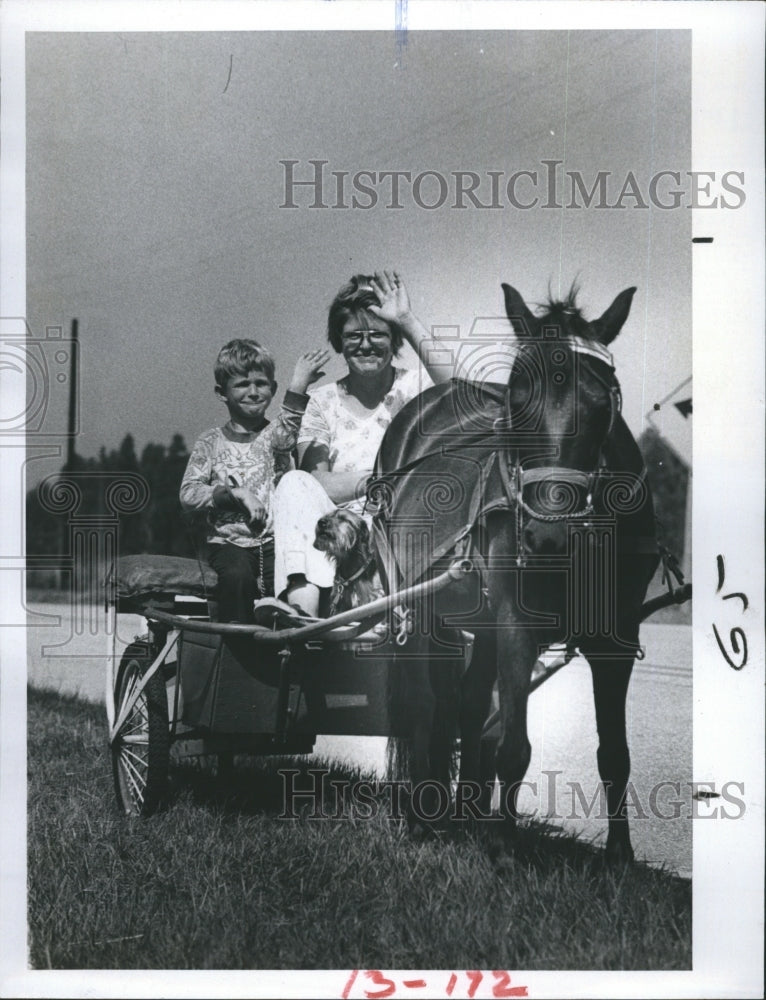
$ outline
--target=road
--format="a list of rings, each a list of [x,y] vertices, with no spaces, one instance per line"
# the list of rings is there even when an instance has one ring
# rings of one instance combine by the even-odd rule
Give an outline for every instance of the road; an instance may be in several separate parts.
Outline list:
[[[638,857],[689,876],[692,868],[691,795],[688,783],[692,780],[692,635],[690,626],[644,623],[640,637],[647,650],[647,659],[637,662],[629,693],[628,720],[634,793],[630,809],[633,843]],[[523,811],[545,817],[588,838],[604,839],[606,823],[599,817],[599,781],[595,759],[596,740],[590,674],[587,664],[578,657],[535,692],[530,700],[529,723],[532,758],[520,804]],[[92,607],[78,613],[66,605],[36,604],[30,608],[27,631],[28,677],[30,684],[98,702],[104,701],[104,666],[107,649],[107,620],[103,611]],[[315,750],[323,758],[346,761],[373,773],[384,773],[385,741],[373,738],[319,737]],[[118,625],[118,650],[143,631],[140,617],[122,616]]]

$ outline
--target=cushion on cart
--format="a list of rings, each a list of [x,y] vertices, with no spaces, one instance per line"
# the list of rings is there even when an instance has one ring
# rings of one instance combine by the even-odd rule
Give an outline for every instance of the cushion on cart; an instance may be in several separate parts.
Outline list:
[[[218,579],[215,571],[205,562],[180,557],[142,554],[123,557],[117,560],[111,575],[114,588],[114,599],[118,607],[130,606],[138,607],[151,601],[158,606],[172,606],[177,595],[205,598],[214,597]]]

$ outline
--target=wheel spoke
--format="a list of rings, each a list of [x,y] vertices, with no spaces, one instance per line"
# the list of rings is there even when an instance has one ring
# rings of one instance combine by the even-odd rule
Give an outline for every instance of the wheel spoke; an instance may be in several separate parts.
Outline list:
[[[148,732],[148,718],[143,717],[135,718],[131,716],[126,719],[122,731],[123,735],[129,735],[138,733],[142,734]]]
[[[143,803],[143,792],[131,772],[127,761],[121,758],[120,765],[121,770],[128,792],[133,803],[139,806]]]
[[[161,731],[156,735],[158,723],[168,725],[166,708],[159,700],[160,678],[152,678],[145,684],[146,666],[143,662],[144,657],[134,657],[131,650],[121,669],[116,717],[121,721],[112,741],[114,774],[118,801],[127,814],[142,815],[157,808],[158,798],[167,780],[166,768],[169,749],[167,741]]]
[[[138,677],[136,671],[132,670],[129,674],[128,678],[128,682],[123,695],[121,707],[125,705],[132,697],[138,682]]]
[[[142,691],[125,720],[123,728],[131,724],[135,728],[143,724],[148,726],[148,709],[145,695]],[[134,666],[128,674],[127,681],[119,707],[118,717],[122,710],[132,699],[141,679],[140,674]]]
[[[121,760],[125,766],[127,775],[143,800],[143,790],[146,786],[147,782],[145,777],[141,774],[139,770],[129,757],[130,752],[124,747],[121,753]],[[140,781],[140,789],[138,784]]]
[[[148,730],[149,721],[148,712],[148,708],[145,695],[142,693],[124,721],[122,729],[123,733],[142,731]],[[122,701],[123,705],[127,703],[127,698]]]
[[[148,770],[148,763],[145,756],[136,753],[128,747],[124,745],[122,751],[126,758],[131,760],[131,762],[135,762],[133,766],[137,769],[142,768],[144,772]]]

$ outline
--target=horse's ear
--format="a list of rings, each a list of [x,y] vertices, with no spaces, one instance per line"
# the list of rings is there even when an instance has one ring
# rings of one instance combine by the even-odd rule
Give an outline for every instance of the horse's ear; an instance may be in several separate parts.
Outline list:
[[[515,288],[503,282],[501,286],[504,292],[506,312],[509,319],[517,336],[522,337],[532,334],[537,324],[536,318],[528,308],[519,292]]]
[[[592,324],[596,338],[604,345],[608,345],[617,336],[628,317],[636,287],[630,287],[619,294],[601,317]]]

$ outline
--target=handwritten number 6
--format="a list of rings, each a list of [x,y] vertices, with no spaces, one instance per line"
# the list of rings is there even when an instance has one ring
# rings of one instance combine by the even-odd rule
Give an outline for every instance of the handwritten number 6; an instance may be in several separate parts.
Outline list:
[[[740,647],[737,636],[741,637],[742,645],[742,661],[738,664],[732,660],[724,646],[717,628],[714,624],[713,626],[714,634],[720,650],[730,667],[736,670],[740,670],[746,665],[748,654],[746,637],[743,629],[736,627],[730,630],[729,636],[734,654],[740,655]]]

